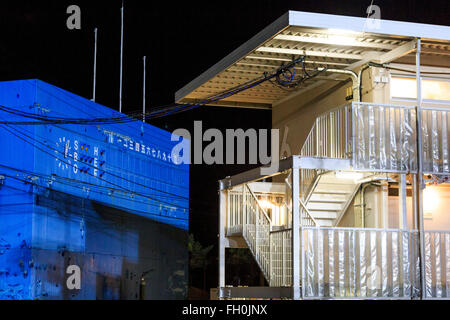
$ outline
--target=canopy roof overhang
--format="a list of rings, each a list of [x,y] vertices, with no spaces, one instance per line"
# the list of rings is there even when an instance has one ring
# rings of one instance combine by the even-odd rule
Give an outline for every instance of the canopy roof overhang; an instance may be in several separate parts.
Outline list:
[[[384,63],[394,62],[415,64],[414,53],[416,49],[416,39],[421,38],[422,64],[437,67],[450,67],[450,27],[444,26],[385,20],[378,20],[375,26],[372,21],[364,18],[303,12],[289,11],[209,69],[176,92],[175,99],[177,103],[198,103],[211,96],[260,77],[266,73],[274,72],[281,66],[300,56],[304,56],[306,70],[316,70],[320,68],[355,70],[369,62]],[[208,105],[267,109],[305,91],[321,85],[329,81],[348,81],[348,76],[344,74],[324,72],[294,88],[286,89],[269,82],[262,83],[257,86]]]

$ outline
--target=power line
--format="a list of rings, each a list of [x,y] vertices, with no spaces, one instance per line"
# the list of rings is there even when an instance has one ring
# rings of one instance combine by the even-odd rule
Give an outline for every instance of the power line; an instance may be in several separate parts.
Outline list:
[[[140,195],[161,203],[177,207],[179,207],[179,204],[176,204],[163,201],[162,200],[153,198],[148,195],[144,194],[141,194],[137,192],[134,192],[128,189],[109,181],[105,179],[101,180],[111,185],[118,188],[127,193],[133,194]],[[32,145],[39,150],[49,155],[54,158],[56,158],[56,157],[50,153],[40,148],[33,143],[19,136],[10,130],[6,128],[3,128],[12,134],[13,135],[25,142]],[[69,165],[67,166],[75,167],[70,163],[65,161],[59,158],[57,158],[57,159],[63,163]],[[87,172],[86,174],[91,176],[95,178],[98,178],[95,176]],[[180,208],[187,209],[189,208],[182,207]],[[80,183],[84,183],[86,182],[82,182]]]
[[[177,198],[188,199],[187,197],[183,197],[169,192],[158,189],[136,182],[115,174],[109,171],[108,171],[104,168],[100,169],[86,162],[82,162],[84,166],[85,165],[89,167],[94,169],[98,169],[106,173],[107,174],[133,184],[155,191],[167,194],[172,196],[172,198]],[[52,147],[51,147],[44,143],[39,141],[33,137],[19,131],[18,129],[12,128],[8,125],[4,125],[6,126],[28,138],[44,146],[45,147],[62,155],[65,155],[65,153]],[[70,157],[75,161],[76,160],[74,156],[69,154],[66,155]],[[61,159],[52,155],[55,159],[57,159],[61,161]]]
[[[105,118],[72,118],[60,117],[44,116],[26,112],[4,106],[0,106],[0,110],[6,112],[38,121],[1,121],[0,124],[34,125],[57,124],[108,124],[134,122],[143,119],[147,120],[160,118],[191,110],[201,106],[216,102],[252,88],[264,82],[275,78],[279,79],[281,75],[285,74],[298,63],[302,63],[304,67],[305,56],[302,56],[289,63],[281,66],[276,70],[270,73],[264,73],[262,76],[209,97],[204,100],[194,104],[182,104],[184,105],[175,104],[158,108],[151,112],[146,113],[138,112],[133,112],[129,115]],[[288,86],[293,87],[314,76],[308,75],[296,82],[292,80],[285,83],[291,82]],[[63,102],[70,105],[67,101]]]

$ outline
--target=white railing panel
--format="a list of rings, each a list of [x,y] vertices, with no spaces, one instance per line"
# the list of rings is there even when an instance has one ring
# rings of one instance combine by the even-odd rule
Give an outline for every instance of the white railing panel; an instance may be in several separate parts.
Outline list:
[[[420,290],[418,272],[419,264],[417,247],[417,233],[400,230],[376,229],[324,228],[302,228],[302,241],[304,241],[304,251],[302,255],[304,260],[302,277],[304,285],[304,298],[386,298],[409,299],[418,296]]]
[[[421,123],[422,137],[423,161],[423,173],[442,174],[450,174],[449,161],[449,146],[450,124],[450,110],[433,108],[424,108],[422,111]]]
[[[425,292],[424,296],[428,299],[450,299],[450,231],[427,231],[424,233],[425,245],[424,255],[425,257]]]
[[[355,170],[367,170],[389,172],[413,172],[417,171],[416,154],[417,150],[416,145],[416,115],[414,107],[407,106],[387,105],[353,102],[353,123],[352,127],[353,137],[353,165]]]

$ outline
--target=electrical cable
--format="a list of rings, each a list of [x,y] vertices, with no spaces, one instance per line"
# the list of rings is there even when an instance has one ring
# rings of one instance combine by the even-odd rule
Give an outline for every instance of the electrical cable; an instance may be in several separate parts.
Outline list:
[[[189,199],[187,197],[183,197],[169,192],[154,188],[128,179],[115,174],[109,171],[108,171],[104,168],[101,169],[92,165],[87,162],[80,162],[87,166],[91,168],[100,170],[111,176],[118,178],[130,183],[155,191],[171,195],[173,199],[174,198],[181,198],[187,200]],[[8,125],[5,125],[26,137],[36,142],[53,151],[57,152],[62,155],[63,155],[64,157],[65,153],[61,151],[49,146],[44,143],[39,141],[33,137],[26,134],[16,129],[12,128]],[[74,161],[76,161],[75,157],[72,155],[68,154],[67,156],[71,157]],[[61,161],[61,159],[57,157],[53,156],[56,159]]]
[[[285,75],[291,73],[291,77],[287,77],[285,82],[293,83],[295,74],[289,70],[299,63],[304,63],[305,57],[302,56],[285,65],[279,67],[276,71],[262,76],[209,97],[204,100],[194,104],[175,105],[158,109],[158,110],[150,112],[144,114],[139,112],[124,116],[105,118],[67,118],[37,115],[33,113],[26,112],[4,106],[0,106],[1,111],[35,120],[38,121],[1,121],[0,124],[36,125],[49,124],[105,124],[124,123],[128,122],[139,121],[145,116],[145,120],[155,119],[194,109],[206,104],[213,103],[252,88],[266,81],[276,78],[280,79],[280,75]],[[69,104],[65,100],[64,103]]]
[[[128,193],[140,195],[144,197],[148,197],[148,198],[161,203],[166,204],[173,206],[178,206],[178,204],[168,203],[170,202],[161,201],[160,199],[156,199],[144,194],[137,193],[127,189],[121,186],[104,179],[101,180],[104,181],[109,184],[120,189],[126,193]],[[55,158],[55,156],[48,152],[40,148],[33,143],[17,135],[13,132],[6,128],[3,128],[6,130],[16,137],[29,144],[41,151],[49,155],[54,158]],[[68,165],[69,166],[74,167],[73,165],[60,159],[58,160]],[[91,176],[95,178],[98,178],[95,176],[87,172],[86,174]],[[186,209],[188,208],[183,208]]]

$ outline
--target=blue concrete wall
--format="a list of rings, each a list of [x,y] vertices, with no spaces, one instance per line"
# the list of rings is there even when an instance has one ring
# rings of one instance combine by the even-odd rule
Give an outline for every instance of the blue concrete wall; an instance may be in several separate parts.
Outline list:
[[[142,274],[146,273],[146,298],[184,298],[187,282],[187,250],[186,246],[189,214],[189,166],[176,165],[171,157],[171,150],[176,142],[170,142],[170,133],[140,122],[122,124],[76,125],[0,125],[0,176],[4,177],[0,185],[0,299],[140,299],[139,287]],[[38,80],[0,82],[0,105],[35,114],[55,117],[82,118],[119,117],[120,113]],[[82,272],[82,289],[75,292],[66,289],[67,267],[72,264],[80,265]],[[0,112],[0,121],[33,121],[21,116]]]

